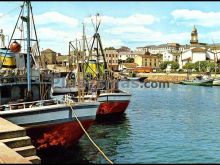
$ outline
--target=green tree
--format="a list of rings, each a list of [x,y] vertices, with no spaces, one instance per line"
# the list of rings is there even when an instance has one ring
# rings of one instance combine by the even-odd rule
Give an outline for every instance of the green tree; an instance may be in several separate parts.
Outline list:
[[[183,67],[183,69],[195,69],[195,65],[196,64],[190,62],[186,63]]]
[[[113,47],[107,47],[103,50],[117,50]]]
[[[132,58],[128,57],[125,61],[127,63],[133,63],[134,62],[134,58]]]
[[[161,70],[162,70],[166,69],[167,65],[167,64],[168,63],[164,62],[159,65],[159,66]]]
[[[195,67],[196,71],[206,72],[208,70],[213,72],[215,69],[215,63],[214,62],[206,61],[199,61],[195,63]]]
[[[176,62],[173,61],[169,63],[171,64],[171,69],[178,69],[179,68],[179,64]]]
[[[166,61],[162,63],[161,63],[159,67],[161,67],[159,68],[163,70],[166,69],[168,64],[171,64],[171,69],[178,69],[179,68],[179,64],[177,62],[171,61]]]

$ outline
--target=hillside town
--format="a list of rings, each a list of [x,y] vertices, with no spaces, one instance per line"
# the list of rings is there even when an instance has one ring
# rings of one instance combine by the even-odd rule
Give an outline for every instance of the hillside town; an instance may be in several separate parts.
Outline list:
[[[189,69],[197,71],[195,64],[200,63],[206,63],[206,66],[211,66],[211,70],[214,70],[214,63],[218,64],[220,60],[220,45],[213,43],[214,44],[200,43],[199,40],[199,34],[197,28],[194,26],[191,33],[191,39],[188,44],[182,45],[176,42],[163,44],[159,45],[149,45],[137,47],[136,50],[132,50],[126,46],[122,46],[117,49],[113,47],[106,47],[104,50],[106,61],[108,65],[112,70],[121,72],[125,71],[133,71],[141,73],[160,72],[168,71],[169,72],[185,72]],[[57,70],[60,72],[69,72],[69,64],[74,65],[74,59],[72,59],[72,52],[68,53],[71,55],[62,55],[49,48],[41,51],[41,60],[45,61],[49,69],[53,70]],[[198,71],[210,69],[206,67],[205,69],[201,66]]]

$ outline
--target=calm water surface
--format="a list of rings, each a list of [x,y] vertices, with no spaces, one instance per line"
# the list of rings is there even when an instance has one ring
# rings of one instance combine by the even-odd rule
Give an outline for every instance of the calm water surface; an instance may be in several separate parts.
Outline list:
[[[121,118],[104,122],[96,122],[88,131],[91,136],[94,140],[106,154],[114,163],[220,163],[220,87],[185,86],[185,85],[170,84],[169,88],[123,88],[132,93],[131,101],[125,113]],[[46,163],[107,163],[101,155],[91,144],[85,135],[76,146],[62,153],[54,153],[52,157],[48,157],[41,162]]]

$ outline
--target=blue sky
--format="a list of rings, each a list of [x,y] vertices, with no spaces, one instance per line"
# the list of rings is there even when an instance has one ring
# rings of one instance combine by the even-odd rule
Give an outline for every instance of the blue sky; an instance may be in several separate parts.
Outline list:
[[[163,1],[159,2],[147,1],[132,1],[122,2],[111,1],[107,2],[89,1],[85,2],[81,1],[76,2],[72,1],[61,2],[57,1],[34,1],[32,4],[38,36],[40,40],[40,48],[43,49],[50,48],[57,52],[61,52],[63,54],[67,54],[68,50],[68,42],[76,38],[81,38],[82,34],[82,22],[85,22],[86,26],[86,34],[90,37],[94,33],[91,21],[91,16],[93,16],[97,13],[100,13],[102,22],[100,29],[101,38],[105,47],[109,46],[113,46],[117,48],[121,46],[127,46],[134,49],[139,46],[144,46],[150,44],[161,44],[171,42],[177,42],[181,44],[188,44],[193,24],[196,26],[199,34],[199,42],[212,43],[212,39],[215,43],[220,43],[220,2],[215,1],[197,2],[180,2]],[[5,2],[0,2],[0,26],[9,37],[11,34],[20,10],[18,6],[22,4],[22,1],[12,2]],[[10,10],[17,8],[13,12]]]

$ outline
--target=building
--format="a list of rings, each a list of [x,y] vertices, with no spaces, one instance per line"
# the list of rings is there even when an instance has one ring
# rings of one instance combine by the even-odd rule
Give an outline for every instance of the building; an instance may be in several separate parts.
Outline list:
[[[178,51],[167,51],[163,53],[163,62],[166,61],[173,61],[178,63],[179,62],[180,52]]]
[[[179,59],[179,64],[181,69],[182,69],[184,65],[188,62],[190,62],[194,63],[200,61],[207,61],[205,60],[214,61],[215,59],[215,53],[208,47],[210,46],[204,43],[199,43],[198,36],[198,32],[195,26],[194,26],[191,33],[190,48],[189,50],[182,52],[181,53]]]
[[[118,52],[115,50],[110,50],[106,49],[105,51],[104,49],[105,59],[107,64],[112,70],[117,71],[118,69]]]
[[[56,57],[57,53],[52,50],[48,48],[48,49],[41,51],[41,61],[46,64],[56,64]]]
[[[69,66],[69,57],[71,56],[67,55],[58,55],[56,58],[56,62],[58,65],[65,66]]]
[[[128,71],[134,70],[138,65],[135,63],[123,63],[119,64],[119,71],[127,70]]]
[[[143,47],[137,47],[136,50],[139,51],[148,51],[152,54],[162,54],[166,52],[181,51],[185,51],[189,49],[189,46],[187,45],[181,45],[178,43],[166,43],[168,44],[154,45],[150,45]]]
[[[117,49],[118,55],[118,60],[122,62],[124,62],[129,58],[134,58],[134,56],[131,50],[130,49],[130,48],[123,46],[121,48]]]
[[[134,53],[137,55],[135,56],[134,61],[137,65],[138,63],[138,66],[143,66],[155,68],[159,68],[159,66],[162,61],[162,55],[160,54],[152,54],[149,52],[138,51]]]

